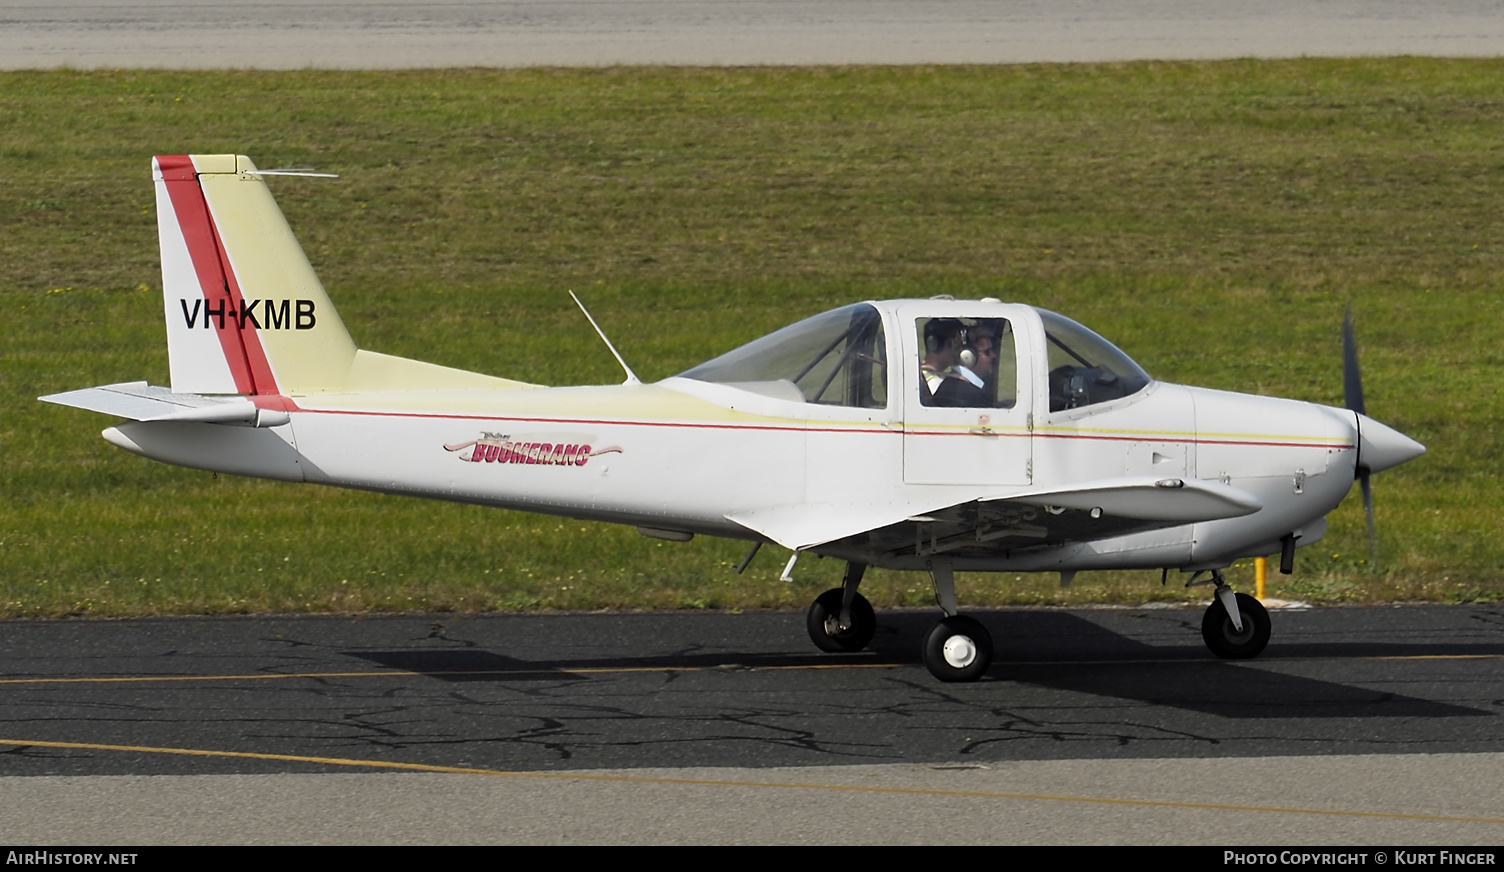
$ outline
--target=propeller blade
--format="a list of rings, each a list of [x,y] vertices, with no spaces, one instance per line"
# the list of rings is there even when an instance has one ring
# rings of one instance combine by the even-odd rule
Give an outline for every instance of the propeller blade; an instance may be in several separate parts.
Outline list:
[[[1343,345],[1344,401],[1347,408],[1357,413],[1360,428],[1364,420],[1365,406],[1351,304],[1349,304],[1345,313],[1342,330]],[[1360,485],[1366,521],[1371,570],[1377,571],[1377,545],[1371,484],[1371,470],[1362,457],[1362,440],[1360,435],[1359,444],[1359,456],[1355,472]]]
[[[1350,303],[1345,314],[1342,331],[1343,343],[1344,397],[1346,408],[1361,414],[1365,414],[1363,391],[1351,307]]]
[[[1358,474],[1366,520],[1368,542],[1370,555],[1370,568],[1374,571],[1378,570],[1377,551],[1377,543],[1371,485],[1371,473],[1365,468],[1360,470]]]

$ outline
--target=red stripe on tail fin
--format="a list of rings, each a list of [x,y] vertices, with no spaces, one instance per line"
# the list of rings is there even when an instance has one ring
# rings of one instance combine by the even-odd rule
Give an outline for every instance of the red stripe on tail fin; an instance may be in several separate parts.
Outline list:
[[[216,333],[237,392],[241,394],[278,394],[278,389],[256,328],[240,317],[245,310],[244,298],[204,195],[191,157],[184,155],[155,157],[191,259],[205,303],[205,324],[213,318]]]

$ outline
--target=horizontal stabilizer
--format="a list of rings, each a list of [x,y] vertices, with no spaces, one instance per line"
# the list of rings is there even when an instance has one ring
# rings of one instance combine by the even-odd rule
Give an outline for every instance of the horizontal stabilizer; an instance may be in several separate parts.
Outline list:
[[[188,393],[175,393],[168,388],[149,385],[145,382],[131,382],[78,390],[40,397],[38,400],[139,421],[175,421],[228,424],[263,427],[287,423],[289,417],[285,411],[259,408],[251,401],[240,397],[210,397]]]
[[[133,420],[148,420],[192,409],[217,406],[240,398],[205,397],[195,394],[177,394],[165,387],[151,386],[143,381],[100,386],[40,397],[41,401],[103,413]]]

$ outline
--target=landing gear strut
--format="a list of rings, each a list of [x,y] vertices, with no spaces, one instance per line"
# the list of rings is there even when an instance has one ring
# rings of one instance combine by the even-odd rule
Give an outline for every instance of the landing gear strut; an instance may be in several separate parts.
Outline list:
[[[837,653],[863,650],[871,640],[876,630],[875,613],[869,601],[856,591],[866,568],[866,564],[848,563],[842,587],[828,590],[816,599],[807,613],[807,629],[814,644],[823,651]]]
[[[1267,646],[1271,633],[1271,624],[1267,611],[1257,599],[1246,594],[1236,593],[1228,586],[1219,570],[1213,570],[1211,583],[1217,586],[1213,602],[1203,616],[1202,633],[1205,644],[1212,653],[1224,659],[1246,659],[1256,657]]]
[[[936,563],[930,567],[937,600],[945,616],[928,634],[923,647],[923,658],[926,666],[934,677],[943,682],[970,682],[978,679],[990,669],[993,653],[993,646],[990,634],[978,621],[959,614],[955,595],[953,573],[949,564]]]

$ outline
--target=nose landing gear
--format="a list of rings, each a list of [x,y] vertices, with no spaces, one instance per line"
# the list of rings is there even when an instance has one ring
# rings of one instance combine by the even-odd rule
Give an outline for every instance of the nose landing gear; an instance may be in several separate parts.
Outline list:
[[[1268,644],[1271,633],[1271,623],[1266,609],[1257,599],[1246,594],[1236,593],[1226,584],[1221,571],[1213,569],[1211,582],[1216,588],[1214,600],[1203,615],[1202,628],[1203,640],[1210,651],[1217,656],[1226,659],[1248,659],[1259,655]]]

